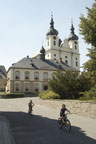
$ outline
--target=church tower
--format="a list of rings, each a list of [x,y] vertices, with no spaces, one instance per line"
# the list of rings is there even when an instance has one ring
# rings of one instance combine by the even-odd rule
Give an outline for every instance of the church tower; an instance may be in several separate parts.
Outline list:
[[[79,39],[77,35],[75,34],[74,29],[73,22],[71,22],[70,34],[68,38],[70,49],[72,49],[71,58],[71,66],[79,70],[80,70],[80,59],[79,48],[79,44],[78,39]]]
[[[51,15],[50,29],[48,31],[46,35],[46,48],[45,46],[46,54],[46,59],[54,59],[54,54],[55,56],[54,49],[56,51],[60,45],[60,41],[58,37],[58,32],[54,27],[53,15]]]

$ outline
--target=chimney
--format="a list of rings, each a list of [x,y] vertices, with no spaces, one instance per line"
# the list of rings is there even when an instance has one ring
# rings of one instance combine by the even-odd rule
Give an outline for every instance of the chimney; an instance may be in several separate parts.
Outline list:
[[[63,62],[62,61],[62,58],[59,58],[59,63]]]

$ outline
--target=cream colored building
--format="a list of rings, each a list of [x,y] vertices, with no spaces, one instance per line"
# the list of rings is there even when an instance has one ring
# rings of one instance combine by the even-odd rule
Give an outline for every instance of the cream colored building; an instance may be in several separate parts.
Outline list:
[[[0,66],[0,91],[5,91],[7,78],[6,70],[4,66]]]
[[[43,46],[42,49],[36,54],[35,54],[33,58],[29,58],[29,56],[28,56],[25,58],[24,58],[18,62],[13,64],[11,67],[9,67],[7,74],[7,86],[6,91],[9,93],[24,93],[33,92],[37,93],[41,91],[41,90],[45,90],[48,89],[48,79],[50,79],[52,78],[52,74],[58,70],[58,69],[63,71],[63,72],[67,70],[74,71],[79,71],[80,69],[80,62],[79,47],[78,36],[75,35],[74,30],[73,23],[71,26],[71,32],[68,38],[66,39],[62,42],[58,36],[58,32],[55,28],[54,30],[54,24],[53,17],[51,17],[50,28],[46,36],[46,44],[45,49]]]
[[[7,89],[6,89],[8,93],[24,93],[33,92],[37,93],[41,91],[41,90],[45,90],[48,89],[48,79],[50,79],[51,78],[53,73],[57,71],[58,69],[64,71],[68,70],[73,71],[77,71],[77,70],[71,67],[70,67],[60,60],[58,62],[53,60],[49,60],[45,59],[44,49],[42,46],[40,57],[33,58],[29,58],[28,56],[25,58],[24,58],[18,62],[14,64],[8,69],[7,76]]]

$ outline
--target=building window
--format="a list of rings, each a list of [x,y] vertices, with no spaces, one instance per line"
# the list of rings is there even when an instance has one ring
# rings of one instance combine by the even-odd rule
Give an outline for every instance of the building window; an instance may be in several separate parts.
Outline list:
[[[44,80],[48,80],[48,73],[46,72],[43,73],[43,78]]]
[[[66,55],[65,58],[68,58]]]
[[[68,64],[68,60],[65,60],[65,64]]]
[[[56,57],[56,54],[53,55]]]
[[[30,89],[30,83],[26,83],[24,84],[25,92],[28,92]]]
[[[49,45],[49,40],[48,42],[48,47]]]
[[[15,91],[18,92],[19,92],[20,88],[20,83],[15,83]]]
[[[20,73],[21,72],[17,71],[15,73],[15,79],[20,79]]]
[[[78,58],[75,59],[78,60]]]
[[[26,80],[30,79],[30,74],[27,70],[25,73],[25,78]]]
[[[77,45],[75,45],[75,50],[77,50]]]
[[[48,85],[47,84],[43,86],[43,90],[48,90]]]
[[[54,47],[56,45],[56,41],[54,41]]]
[[[56,37],[54,35],[53,39],[56,40]]]
[[[39,84],[35,84],[35,92],[39,92]]]
[[[76,60],[76,67],[78,67],[78,62]]]
[[[39,79],[39,72],[35,72],[34,75],[34,79],[37,80]]]

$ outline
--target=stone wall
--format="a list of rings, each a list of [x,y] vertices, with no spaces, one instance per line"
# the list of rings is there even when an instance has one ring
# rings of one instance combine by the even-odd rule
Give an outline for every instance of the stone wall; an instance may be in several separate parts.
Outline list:
[[[96,119],[96,103],[88,102],[84,102],[69,100],[45,100],[39,99],[38,104],[44,105],[50,108],[56,109],[60,110],[58,109],[61,109],[62,104],[65,104],[67,108],[67,109],[71,111],[71,113],[80,115],[89,117],[94,118]]]

